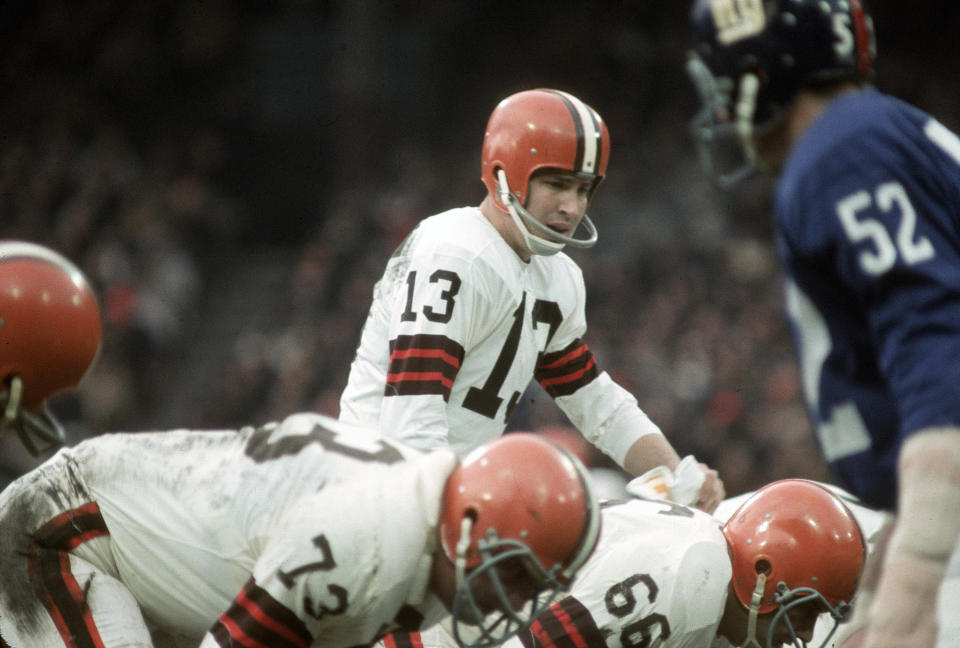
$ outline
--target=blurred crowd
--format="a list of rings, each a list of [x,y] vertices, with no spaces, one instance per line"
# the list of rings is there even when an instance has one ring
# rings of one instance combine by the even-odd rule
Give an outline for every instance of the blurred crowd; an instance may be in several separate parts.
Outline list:
[[[731,494],[789,475],[828,480],[808,427],[781,300],[779,271],[765,218],[770,184],[754,179],[737,195],[722,195],[703,179],[685,129],[696,105],[681,66],[686,45],[683,3],[650,3],[596,13],[575,3],[545,13],[534,3],[358,2],[59,2],[6,3],[0,20],[2,101],[0,105],[0,237],[43,242],[79,263],[100,296],[106,326],[102,352],[79,390],[54,399],[54,411],[67,425],[71,441],[108,431],[178,427],[234,427],[308,409],[335,415],[374,285],[393,249],[421,218],[450,207],[480,203],[479,150],[485,118],[500,97],[525,87],[554,86],[576,93],[604,113],[614,137],[610,171],[591,210],[601,234],[596,248],[571,252],[587,277],[588,340],[600,364],[633,393],[682,454],[691,453],[719,470]],[[960,114],[957,87],[912,76],[911,59],[891,58],[886,89],[902,93],[956,127]],[[566,424],[541,388],[532,385],[509,424],[515,430]],[[254,256],[282,277],[279,290],[233,285],[231,300],[212,293],[239,280]],[[7,438],[0,440],[0,485],[36,463]],[[233,335],[210,331],[215,321],[230,321]],[[498,7],[513,19],[493,23]]]

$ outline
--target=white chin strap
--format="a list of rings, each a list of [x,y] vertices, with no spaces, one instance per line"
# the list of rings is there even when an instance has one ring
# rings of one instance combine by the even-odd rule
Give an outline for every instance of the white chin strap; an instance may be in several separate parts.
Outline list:
[[[761,604],[766,582],[766,574],[761,572],[758,575],[758,580],[751,599],[748,617],[748,626],[746,638],[741,648],[763,648],[762,644],[756,639],[756,627],[759,608]]]
[[[466,573],[467,553],[471,540],[472,520],[468,517],[464,517],[461,521],[461,525],[460,536],[455,549],[456,553],[454,562],[455,566],[455,586],[458,591],[465,580]]]
[[[588,215],[584,214],[582,223],[587,230],[588,238],[584,239],[577,239],[558,233],[538,221],[522,206],[517,198],[512,194],[508,185],[505,173],[501,168],[497,172],[499,197],[502,203],[507,206],[508,211],[522,235],[526,246],[533,254],[548,256],[555,254],[563,249],[568,244],[575,247],[586,248],[592,247],[596,243],[598,236],[597,229]],[[550,238],[550,240],[531,234],[530,228]]]

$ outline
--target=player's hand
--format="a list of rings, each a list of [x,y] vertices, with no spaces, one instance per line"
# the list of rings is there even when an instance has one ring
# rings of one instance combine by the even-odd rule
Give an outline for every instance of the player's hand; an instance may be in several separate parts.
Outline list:
[[[704,474],[704,482],[699,492],[699,498],[696,505],[696,508],[712,514],[717,508],[726,495],[723,483],[719,476],[718,472],[703,463],[699,463],[699,467]]]

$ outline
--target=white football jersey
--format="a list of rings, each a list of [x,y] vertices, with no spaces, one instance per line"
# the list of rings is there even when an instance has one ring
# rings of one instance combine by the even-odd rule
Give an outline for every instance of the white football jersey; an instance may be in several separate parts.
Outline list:
[[[569,595],[540,616],[528,633],[505,642],[503,648],[520,648],[566,646],[617,647],[635,646],[732,648],[728,640],[715,635],[725,607],[732,568],[720,527],[754,491],[723,500],[711,519],[704,513],[664,502],[638,499],[602,506],[601,538],[593,554],[577,575]],[[422,633],[390,635],[376,645],[380,648],[458,648],[443,622]],[[878,532],[890,515],[863,506],[842,489],[826,483],[852,510],[872,552]],[[820,646],[833,626],[826,614],[817,625],[810,646]]]
[[[507,647],[568,645],[569,637],[579,637],[581,645],[615,648],[643,645],[653,645],[668,648],[702,648],[710,645],[722,614],[732,573],[727,544],[715,519],[700,511],[666,502],[633,499],[604,506],[600,539],[595,552],[577,575],[568,596],[557,602],[534,622],[527,636],[515,638],[503,645]]]
[[[580,268],[564,253],[522,260],[477,208],[464,206],[424,219],[394,253],[374,290],[373,301],[340,404],[340,419],[380,428],[385,435],[427,449],[448,445],[461,455],[502,433],[518,401],[535,378],[588,439],[620,463],[633,442],[645,433],[660,431],[638,407],[635,398],[599,369],[589,347],[581,340],[585,332],[585,286]]]
[[[413,585],[429,566],[443,485],[457,462],[450,450],[424,455],[330,418],[301,413],[276,425],[232,431],[182,431],[104,435],[60,451],[54,458],[4,492],[0,513],[4,542],[27,543],[31,532],[38,544],[78,557],[121,582],[135,598],[150,626],[205,646],[229,646],[242,633],[267,645],[293,645],[332,647],[366,644],[387,630],[433,624],[447,613],[440,602]],[[15,566],[16,575],[0,587],[0,612],[27,599],[26,566]]]

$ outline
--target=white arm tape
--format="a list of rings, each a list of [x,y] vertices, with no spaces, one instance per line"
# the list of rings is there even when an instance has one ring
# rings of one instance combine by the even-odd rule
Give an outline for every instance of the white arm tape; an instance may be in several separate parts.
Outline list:
[[[686,455],[677,466],[676,470],[671,470],[665,466],[658,466],[631,480],[626,486],[628,493],[638,497],[657,499],[665,499],[686,506],[695,506],[699,499],[699,494],[705,480],[705,473],[699,468],[699,463],[693,455]]]
[[[905,554],[922,559],[946,563],[960,535],[960,428],[950,431],[936,430],[919,432],[906,441],[901,451],[899,466],[900,490],[896,525],[887,559],[895,560]]]

